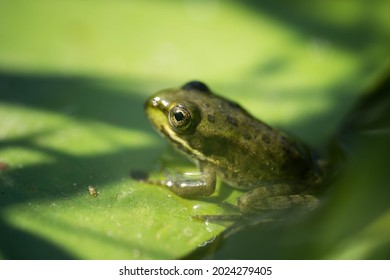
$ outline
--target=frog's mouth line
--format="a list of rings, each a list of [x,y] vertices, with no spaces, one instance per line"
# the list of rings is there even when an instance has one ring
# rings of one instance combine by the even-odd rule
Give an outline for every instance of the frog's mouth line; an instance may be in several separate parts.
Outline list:
[[[183,152],[187,155],[189,155],[201,161],[206,161],[210,162],[210,159],[206,159],[208,158],[202,153],[197,150],[191,148],[188,144],[188,143],[176,135],[176,133],[171,130],[167,129],[163,126],[160,126],[160,131],[164,136],[169,138],[177,149]]]

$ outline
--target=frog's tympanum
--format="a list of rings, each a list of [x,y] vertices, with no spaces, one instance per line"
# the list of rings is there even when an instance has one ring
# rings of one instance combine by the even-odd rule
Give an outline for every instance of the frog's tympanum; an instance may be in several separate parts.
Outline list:
[[[311,151],[298,141],[256,119],[238,104],[214,94],[204,83],[192,81],[179,88],[163,90],[150,97],[145,104],[145,108],[147,115],[155,129],[172,143],[176,148],[192,158],[200,169],[199,176],[193,180],[186,179],[166,180],[155,182],[166,187],[179,196],[187,198],[194,198],[213,194],[216,187],[216,179],[218,174],[228,185],[246,192],[238,199],[237,206],[242,214],[256,214],[268,210],[284,210],[294,208],[312,209],[317,203],[317,199],[309,193],[320,180],[320,169]]]

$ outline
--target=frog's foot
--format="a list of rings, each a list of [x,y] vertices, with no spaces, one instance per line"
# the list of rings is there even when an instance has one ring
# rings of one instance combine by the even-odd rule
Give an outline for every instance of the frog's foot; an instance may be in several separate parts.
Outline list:
[[[209,169],[208,165],[203,163],[199,163],[201,167],[199,172],[193,172],[181,174],[172,173],[174,174],[167,173],[164,180],[156,180],[150,179],[147,173],[140,171],[131,171],[130,175],[132,179],[145,183],[164,187],[170,190],[176,194],[182,197],[187,198],[195,198],[200,197],[209,196],[214,193],[216,185],[216,174],[213,170]]]
[[[262,187],[256,188],[246,193],[239,198],[237,204],[242,214],[257,214],[267,212],[273,212],[310,211],[316,208],[319,203],[318,199],[313,195],[299,194],[288,194],[289,186],[277,185],[272,188]]]

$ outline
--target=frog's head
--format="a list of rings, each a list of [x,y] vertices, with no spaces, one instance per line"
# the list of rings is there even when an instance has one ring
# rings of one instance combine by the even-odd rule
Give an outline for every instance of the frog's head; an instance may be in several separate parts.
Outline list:
[[[202,104],[206,104],[212,94],[208,87],[203,83],[198,81],[193,81],[187,83],[180,88],[167,89],[158,92],[149,98],[145,104],[145,111],[150,121],[156,130],[161,134],[166,137],[180,149],[189,154],[201,158],[202,142],[201,137],[197,136],[197,130],[198,126],[202,121]]]

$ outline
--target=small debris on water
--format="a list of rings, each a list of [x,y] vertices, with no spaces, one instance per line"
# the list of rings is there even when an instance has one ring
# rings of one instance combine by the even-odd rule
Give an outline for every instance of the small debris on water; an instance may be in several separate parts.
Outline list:
[[[88,185],[88,190],[91,196],[96,197],[97,197],[98,193],[95,187],[91,185],[89,187]]]

